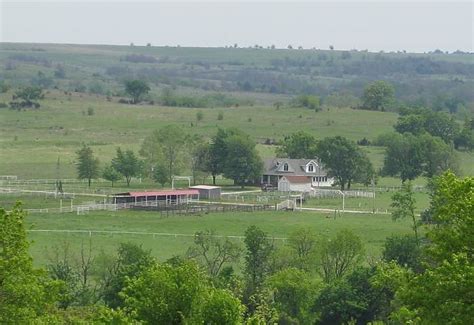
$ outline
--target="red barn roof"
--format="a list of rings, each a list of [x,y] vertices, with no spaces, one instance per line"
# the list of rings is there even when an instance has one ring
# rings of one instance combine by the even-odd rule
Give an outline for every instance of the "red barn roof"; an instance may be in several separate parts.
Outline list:
[[[155,191],[133,192],[129,192],[116,194],[116,196],[123,196],[138,197],[159,196],[169,196],[190,195],[198,195],[199,191],[197,190],[189,189],[187,190],[173,190]]]

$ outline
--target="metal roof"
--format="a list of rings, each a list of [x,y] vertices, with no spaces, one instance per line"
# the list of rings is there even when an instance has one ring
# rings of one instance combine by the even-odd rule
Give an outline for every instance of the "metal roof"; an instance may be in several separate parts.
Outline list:
[[[218,186],[202,185],[198,185],[189,187],[191,189],[200,189],[207,190],[218,189],[222,188]]]
[[[166,196],[187,195],[198,195],[200,191],[192,189],[189,189],[185,190],[173,190],[155,191],[133,192],[119,193],[114,196],[121,196],[138,197],[159,196]]]

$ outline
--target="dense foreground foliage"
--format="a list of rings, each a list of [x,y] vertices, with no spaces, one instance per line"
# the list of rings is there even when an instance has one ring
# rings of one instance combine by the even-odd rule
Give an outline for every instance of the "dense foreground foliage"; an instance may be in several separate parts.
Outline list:
[[[251,226],[246,230],[243,250],[233,242],[210,231],[197,232],[193,244],[186,253],[164,262],[157,262],[149,252],[134,244],[125,243],[120,245],[115,256],[92,257],[90,246],[83,244],[77,259],[73,259],[66,245],[58,250],[44,270],[35,268],[28,251],[29,246],[23,221],[25,215],[18,204],[12,211],[0,210],[0,323],[73,324],[94,323],[115,324],[365,324],[369,322],[395,324],[469,324],[473,322],[474,309],[472,305],[474,281],[473,249],[474,209],[474,177],[459,179],[449,172],[432,181],[431,207],[423,215],[427,237],[398,236],[387,239],[381,260],[367,259],[361,239],[349,230],[340,231],[332,238],[320,238],[306,228],[294,231],[283,246],[277,246],[269,236],[257,227]],[[244,262],[242,266],[237,263],[242,255]]]

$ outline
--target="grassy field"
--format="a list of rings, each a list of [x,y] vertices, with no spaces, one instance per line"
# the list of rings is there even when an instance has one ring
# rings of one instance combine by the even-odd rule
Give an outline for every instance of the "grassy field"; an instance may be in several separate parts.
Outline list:
[[[1,153],[0,168],[1,174],[17,175],[22,178],[55,178],[57,173],[56,164],[60,159],[60,178],[75,178],[74,160],[76,151],[83,142],[89,144],[103,163],[108,163],[115,153],[117,146],[138,150],[144,138],[157,128],[169,124],[181,125],[185,131],[192,134],[199,134],[210,137],[220,128],[237,127],[248,133],[260,142],[266,139],[279,139],[298,130],[305,130],[320,139],[327,136],[342,135],[355,141],[364,138],[372,139],[390,130],[397,117],[395,113],[365,111],[346,109],[327,109],[319,113],[303,108],[282,108],[278,110],[267,106],[258,107],[254,106],[233,108],[205,109],[175,108],[152,106],[134,106],[108,102],[104,97],[88,96],[76,94],[70,97],[58,92],[51,92],[47,96],[41,109],[19,112],[6,109],[0,110],[0,147]],[[474,155],[470,153],[459,153],[462,173],[467,174],[474,173]],[[377,169],[382,166],[384,149],[380,147],[364,147]],[[275,146],[258,145],[262,157],[270,157],[274,155]],[[196,124],[196,114],[200,110],[204,115],[203,120]],[[94,107],[94,115],[89,116],[85,113],[88,107]],[[216,120],[219,110],[225,113],[222,121]],[[387,186],[396,184],[387,179]],[[3,94],[4,99],[12,94]]]
[[[23,178],[54,178],[56,174],[56,162],[60,158],[61,178],[75,178],[74,162],[75,152],[82,143],[90,144],[103,162],[109,162],[118,146],[138,150],[144,138],[157,128],[169,124],[181,125],[186,132],[210,136],[216,132],[218,127],[237,127],[248,133],[256,139],[262,141],[267,138],[278,139],[299,130],[304,130],[319,138],[327,136],[341,135],[356,140],[365,137],[371,139],[391,128],[396,119],[396,114],[345,109],[331,109],[316,113],[304,108],[284,108],[277,110],[272,107],[249,107],[210,109],[173,108],[153,106],[135,106],[113,103],[100,98],[76,95],[67,100],[64,94],[52,91],[46,98],[41,109],[19,112],[6,109],[0,110],[0,147],[2,154],[0,169],[3,174],[17,175]],[[262,157],[272,156],[274,148],[266,146],[260,146]],[[196,111],[203,111],[204,119],[196,124]],[[89,116],[84,113],[88,107],[94,107],[94,116]],[[216,120],[219,110],[225,113],[222,121]]]
[[[121,242],[133,242],[141,244],[146,248],[152,250],[153,255],[161,260],[169,258],[175,255],[184,254],[192,242],[192,235],[197,231],[208,229],[214,229],[219,235],[232,236],[243,236],[246,228],[251,225],[256,225],[273,237],[284,238],[293,231],[300,228],[311,228],[320,236],[331,236],[341,229],[350,229],[363,239],[368,256],[376,256],[380,254],[381,248],[386,237],[392,234],[403,234],[411,232],[409,221],[405,220],[394,222],[389,215],[357,215],[345,214],[334,219],[332,214],[327,214],[311,212],[270,212],[248,213],[213,213],[200,216],[175,216],[161,219],[156,213],[148,212],[119,211],[121,212],[94,212],[87,215],[63,214],[48,215],[38,214],[28,216],[26,220],[28,229],[33,230],[93,230],[180,234],[189,236],[180,236],[117,234],[102,234],[92,233],[89,238],[89,233],[74,234],[46,232],[31,232],[27,235],[32,242],[31,251],[37,264],[42,264],[47,262],[48,255],[53,251],[55,246],[61,246],[67,241],[74,250],[78,250],[82,242],[88,243],[90,237],[95,253],[101,250],[110,255]],[[280,245],[283,240],[276,240]]]

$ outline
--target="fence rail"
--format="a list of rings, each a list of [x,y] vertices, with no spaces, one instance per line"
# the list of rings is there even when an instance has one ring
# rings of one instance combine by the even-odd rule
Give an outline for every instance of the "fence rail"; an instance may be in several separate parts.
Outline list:
[[[59,233],[72,234],[76,233],[81,234],[88,234],[90,237],[94,234],[119,235],[134,235],[153,236],[154,239],[156,236],[171,237],[195,237],[195,234],[171,233],[150,232],[128,231],[118,231],[98,230],[76,229],[71,230],[69,229],[31,229],[25,231],[32,233]],[[245,239],[245,236],[237,235],[209,235],[212,237],[218,238]],[[267,237],[268,239],[277,240],[287,240],[287,237]]]
[[[353,190],[344,191],[325,189],[316,189],[308,193],[308,196],[314,198],[326,198],[341,197],[342,194],[346,197],[357,197],[374,198],[376,193],[372,192]]]

